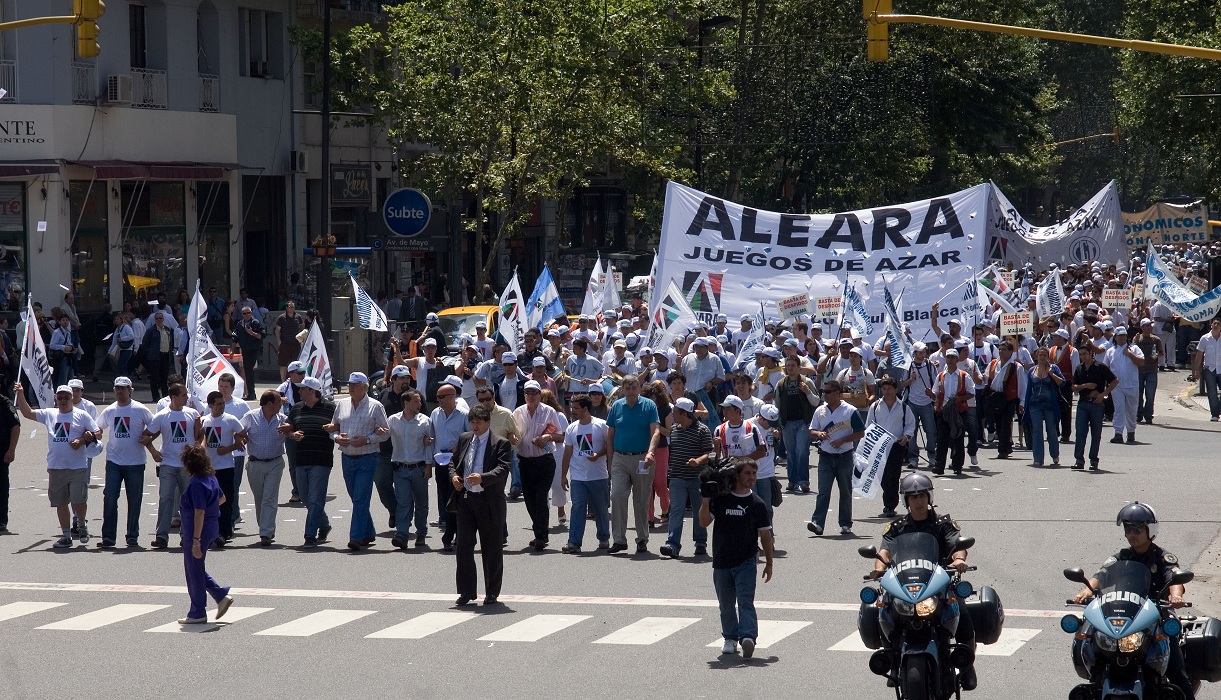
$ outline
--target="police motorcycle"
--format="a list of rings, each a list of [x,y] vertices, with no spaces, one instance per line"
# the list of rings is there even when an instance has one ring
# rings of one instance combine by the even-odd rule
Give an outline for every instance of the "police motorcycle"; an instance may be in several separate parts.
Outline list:
[[[870,671],[887,678],[899,700],[944,700],[962,695],[959,670],[973,663],[974,651],[967,646],[955,643],[955,634],[964,611],[971,615],[975,626],[977,643],[993,644],[999,637],[1003,621],[1003,611],[999,599],[989,586],[978,591],[955,570],[947,570],[940,565],[938,542],[932,534],[921,532],[900,535],[895,540],[889,566],[876,586],[865,586],[860,593],[862,604],[857,628],[866,647],[877,650],[869,660]],[[959,537],[954,550],[966,550],[975,544],[974,537]],[[876,547],[866,546],[857,550],[863,558],[878,559]]]
[[[1084,606],[1083,615],[1068,614],[1061,619],[1061,630],[1073,635],[1072,658],[1077,675],[1090,682],[1076,686],[1069,694],[1070,700],[1183,700],[1182,691],[1167,682],[1166,675],[1172,644],[1181,643],[1186,669],[1196,689],[1203,680],[1214,682],[1221,680],[1221,621],[1189,615],[1179,618],[1167,602],[1150,598],[1152,582],[1149,567],[1138,562],[1121,560],[1112,563],[1100,574],[1098,590],[1093,588],[1082,568],[1066,568],[1063,573],[1068,580],[1090,587],[1095,597],[1082,605],[1070,599],[1065,604]],[[1179,571],[1170,579],[1171,585],[1183,585],[1194,579],[1191,571]]]

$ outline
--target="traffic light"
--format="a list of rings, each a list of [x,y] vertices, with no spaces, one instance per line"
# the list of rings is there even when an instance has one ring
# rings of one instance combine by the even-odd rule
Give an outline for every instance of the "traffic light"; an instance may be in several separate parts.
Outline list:
[[[77,19],[76,25],[77,41],[77,56],[83,58],[92,58],[98,56],[101,47],[98,42],[99,32],[97,21],[105,12],[105,6],[103,0],[74,0],[74,13]]]
[[[868,21],[867,32],[867,57],[870,62],[883,62],[888,60],[888,24],[874,20],[873,15],[892,14],[892,0],[863,0],[863,16]]]

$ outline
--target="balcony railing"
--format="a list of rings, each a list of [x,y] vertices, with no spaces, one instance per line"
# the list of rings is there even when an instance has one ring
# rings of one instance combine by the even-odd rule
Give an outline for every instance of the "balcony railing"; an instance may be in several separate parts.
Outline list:
[[[162,70],[132,67],[131,71],[132,85],[132,107],[146,109],[167,109],[167,85],[166,72]]]
[[[198,110],[201,112],[210,112],[214,113],[220,111],[220,80],[218,75],[199,74],[200,83],[199,104]]]
[[[96,103],[97,91],[96,66],[88,63],[72,63],[72,82],[73,96],[72,100],[74,104],[86,104],[91,105]]]
[[[0,102],[15,102],[17,94],[16,76],[16,61],[10,60],[0,60],[0,89],[4,90],[7,94],[0,98]]]

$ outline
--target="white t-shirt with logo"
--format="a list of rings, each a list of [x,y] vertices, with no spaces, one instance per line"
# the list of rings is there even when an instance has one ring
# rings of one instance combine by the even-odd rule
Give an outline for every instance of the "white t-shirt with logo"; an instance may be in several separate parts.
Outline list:
[[[767,446],[766,454],[756,460],[758,467],[757,479],[770,478],[775,476],[775,448],[774,443]],[[771,430],[764,428],[753,419],[748,421],[759,433],[765,445],[767,443],[767,439]]]
[[[87,467],[85,448],[75,449],[71,447],[71,440],[79,438],[87,431],[97,431],[98,425],[87,412],[75,407],[70,413],[62,413],[56,408],[35,410],[36,418],[48,429],[47,469],[83,469]]]
[[[723,423],[716,428],[714,435],[714,439],[721,444],[725,452],[731,457],[747,457],[754,453],[764,441],[764,437],[759,428],[748,420],[744,420],[740,425],[734,426],[727,422]]]
[[[194,423],[200,414],[192,408],[185,407],[180,410],[164,409],[156,413],[148,427],[149,432],[161,434],[161,441],[162,465],[182,468],[181,453],[186,445],[195,443]]]
[[[239,398],[233,396],[225,405],[225,413],[240,421],[243,416],[251,410],[247,403]],[[236,450],[231,453],[233,457],[244,457],[246,453],[241,450]],[[201,416],[206,414],[201,412]]]
[[[106,432],[107,442],[107,460],[116,464],[126,466],[146,464],[146,448],[138,441],[144,431],[150,424],[154,415],[146,406],[139,402],[131,401],[125,406],[113,403],[104,409],[99,420],[100,427]]]
[[[606,451],[606,439],[608,431],[605,421],[593,417],[588,425],[583,425],[578,421],[569,424],[565,432],[564,444],[572,447],[572,454],[569,463],[569,480],[574,481],[591,481],[608,479],[607,457],[604,453],[597,461],[589,459],[592,454]]]
[[[234,434],[242,431],[243,427],[238,419],[227,413],[222,413],[219,417],[210,415],[203,417],[202,422],[204,437],[204,445],[212,464],[214,470],[230,469],[235,466],[234,453],[219,454],[217,448],[231,446],[234,442]]]

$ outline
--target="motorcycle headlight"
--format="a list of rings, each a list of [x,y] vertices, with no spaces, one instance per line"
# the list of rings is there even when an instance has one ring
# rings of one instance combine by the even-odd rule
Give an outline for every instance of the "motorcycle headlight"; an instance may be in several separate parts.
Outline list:
[[[1122,637],[1118,642],[1118,650],[1123,653],[1132,653],[1139,650],[1144,640],[1144,632],[1138,632]]]
[[[1099,648],[1105,651],[1112,652],[1116,651],[1117,647],[1117,641],[1100,631],[1096,631],[1094,635],[1095,642]]]
[[[926,617],[930,616],[936,611],[938,604],[937,598],[931,597],[917,603],[915,607],[916,614],[921,617]]]
[[[895,599],[892,604],[896,613],[903,616],[910,616],[914,614],[915,610],[915,606],[906,601]]]

